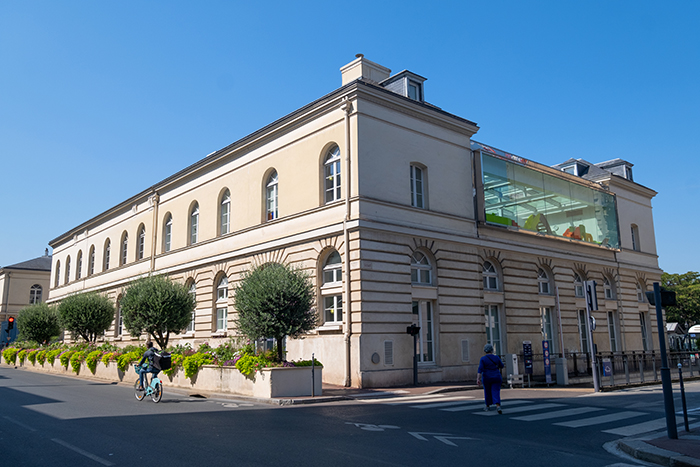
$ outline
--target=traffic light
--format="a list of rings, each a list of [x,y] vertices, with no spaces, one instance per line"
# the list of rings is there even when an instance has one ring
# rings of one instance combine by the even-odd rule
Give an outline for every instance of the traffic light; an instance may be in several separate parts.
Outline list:
[[[8,332],[14,328],[15,321],[15,317],[12,317],[12,316],[8,318],[8,326],[7,330]]]

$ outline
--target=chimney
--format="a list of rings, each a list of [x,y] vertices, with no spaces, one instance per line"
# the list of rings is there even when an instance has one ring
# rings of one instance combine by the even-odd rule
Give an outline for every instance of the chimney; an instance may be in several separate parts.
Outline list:
[[[48,248],[45,248],[45,253],[44,255],[45,257],[48,256]]]
[[[340,68],[342,76],[342,86],[358,79],[362,79],[376,84],[384,80],[390,76],[391,70],[365,58],[363,54],[357,54],[355,60]]]

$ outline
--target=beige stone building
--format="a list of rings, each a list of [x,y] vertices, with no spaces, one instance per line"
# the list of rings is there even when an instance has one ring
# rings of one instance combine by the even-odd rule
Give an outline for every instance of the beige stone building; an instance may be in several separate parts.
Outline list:
[[[44,256],[0,268],[0,323],[3,323],[3,332],[2,337],[7,337],[4,331],[7,325],[5,324],[10,316],[17,317],[19,311],[33,304],[47,300],[49,291],[52,260],[47,251]]]
[[[655,192],[632,181],[631,164],[621,159],[595,165],[582,160],[570,160],[558,167],[547,167],[471,140],[478,128],[475,123],[444,111],[425,100],[425,78],[405,70],[397,74],[361,56],[341,69],[342,87],[201,160],[49,242],[54,249],[50,298],[53,303],[74,292],[96,290],[109,295],[118,305],[123,288],[135,277],[151,273],[166,274],[188,285],[198,300],[193,322],[180,341],[215,344],[235,334],[231,291],[243,270],[271,261],[291,263],[307,270],[315,281],[319,327],[303,339],[287,341],[288,359],[315,356],[324,363],[325,382],[366,387],[411,383],[413,338],[405,333],[408,325],[419,324],[419,381],[473,380],[483,345],[489,340],[501,354],[522,352],[522,340],[549,340],[555,352],[586,352],[590,347],[584,331],[582,281],[596,280],[600,306],[593,338],[599,350],[629,351],[654,348],[651,335],[655,321],[642,292],[659,279],[651,205]],[[108,340],[131,342],[117,312]]]

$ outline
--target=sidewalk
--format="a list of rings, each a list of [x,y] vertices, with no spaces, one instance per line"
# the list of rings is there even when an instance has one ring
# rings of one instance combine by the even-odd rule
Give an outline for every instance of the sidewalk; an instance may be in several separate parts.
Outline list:
[[[632,457],[645,461],[665,466],[680,467],[700,467],[700,424],[690,425],[691,430],[688,434],[682,425],[678,427],[678,439],[669,439],[666,432],[661,432],[639,438],[625,438],[617,441],[618,448]]]

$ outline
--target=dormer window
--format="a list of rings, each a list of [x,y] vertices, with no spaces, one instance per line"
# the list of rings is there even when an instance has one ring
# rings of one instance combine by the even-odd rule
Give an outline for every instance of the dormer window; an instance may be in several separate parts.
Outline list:
[[[577,176],[582,176],[586,174],[588,168],[586,165],[578,163],[575,163],[562,167],[561,170],[566,173]]]
[[[416,74],[406,70],[405,70],[386,79],[379,84],[384,87],[384,88],[408,98],[420,102],[424,102],[423,82],[427,79]]]
[[[414,100],[422,101],[421,84],[413,80],[408,80],[408,97]]]

